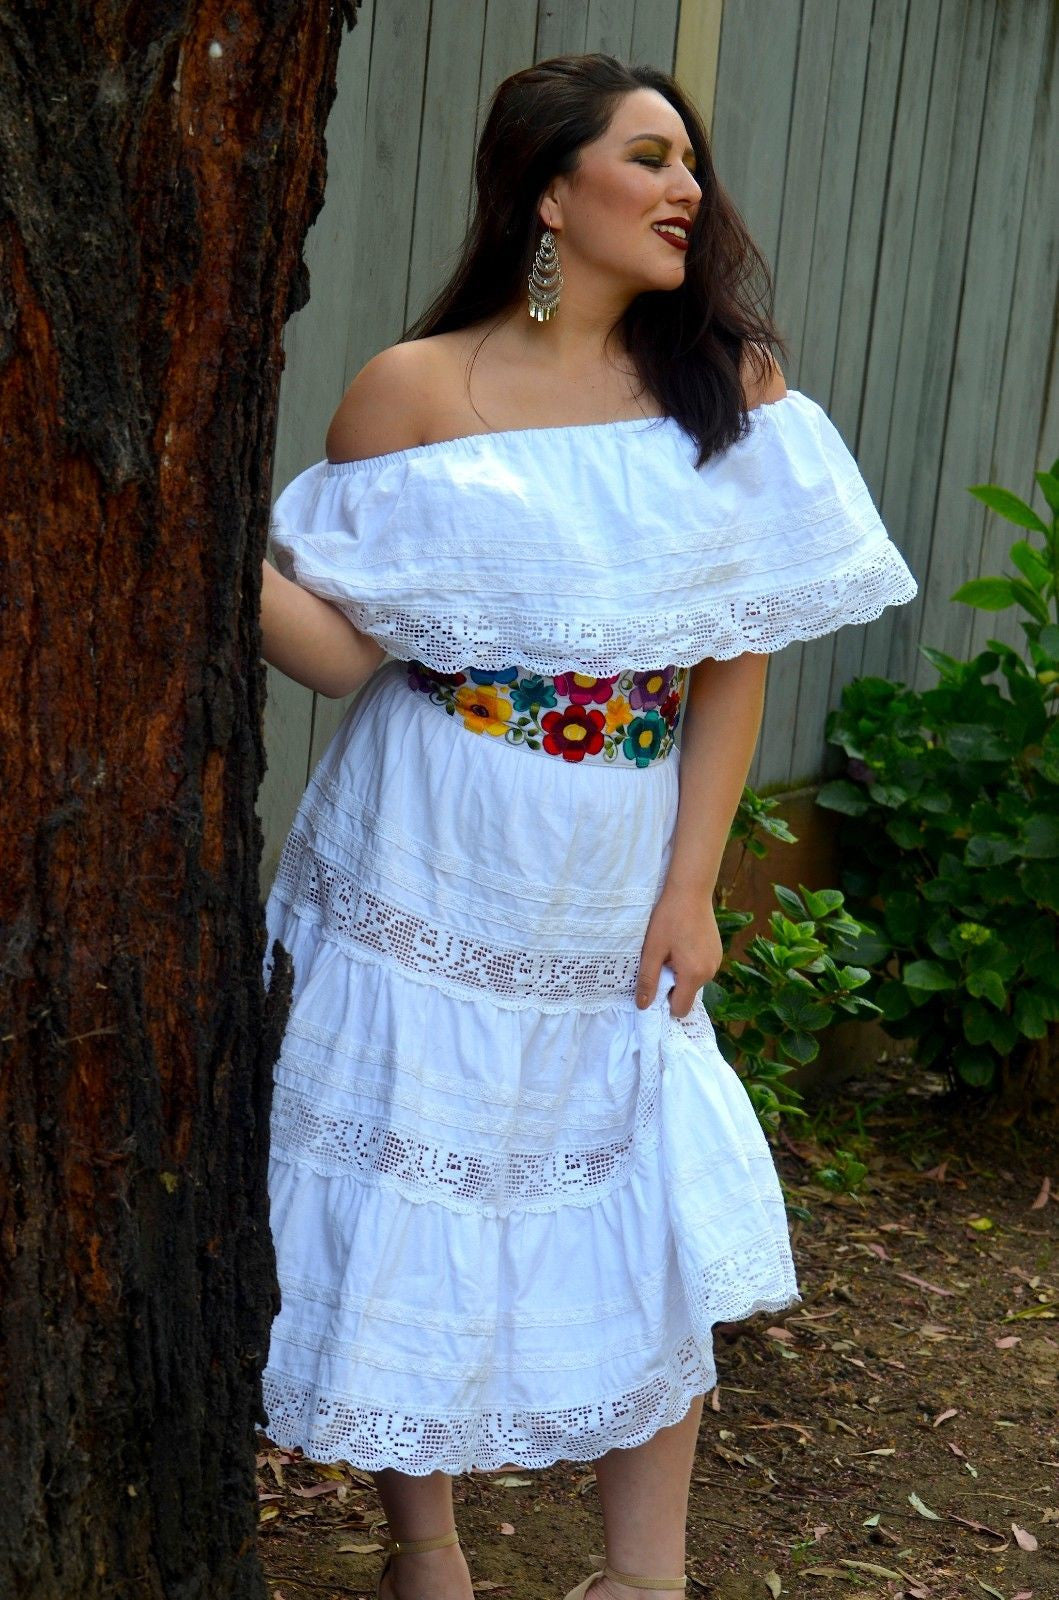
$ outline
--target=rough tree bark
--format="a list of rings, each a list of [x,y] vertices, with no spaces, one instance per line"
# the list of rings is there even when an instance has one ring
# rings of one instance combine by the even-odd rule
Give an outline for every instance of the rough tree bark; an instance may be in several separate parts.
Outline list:
[[[300,247],[323,194],[323,138],[343,24],[353,25],[353,0],[0,0],[0,434],[3,463],[0,607],[0,919],[0,1461],[0,1593],[29,1600],[264,1596],[255,1544],[254,1423],[263,1423],[259,1379],[278,1298],[265,1186],[271,1067],[287,1001],[264,996],[255,795],[263,769],[257,612],[284,320],[306,296]]]

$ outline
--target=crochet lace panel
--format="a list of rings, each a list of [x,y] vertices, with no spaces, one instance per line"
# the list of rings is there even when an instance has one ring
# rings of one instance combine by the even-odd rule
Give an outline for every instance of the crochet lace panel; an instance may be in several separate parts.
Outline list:
[[[296,830],[292,830],[284,849],[272,894],[354,957],[381,962],[458,997],[485,995],[500,1006],[554,1010],[602,1008],[634,996],[641,951],[537,951],[466,935],[361,886],[354,874],[321,857]]]
[[[513,664],[545,675],[571,671],[603,675],[629,668],[648,670],[661,659],[686,667],[707,658],[728,659],[748,651],[772,653],[796,641],[817,638],[848,624],[862,624],[877,618],[887,606],[905,603],[915,597],[918,588],[895,544],[882,539],[826,575],[754,595],[715,597],[697,604],[638,615],[588,617],[506,610],[495,595],[487,607],[470,603],[444,609],[423,605],[406,611],[394,599],[335,601],[357,627],[374,637],[395,658],[421,661],[437,671],[453,674],[469,666],[498,672]]]

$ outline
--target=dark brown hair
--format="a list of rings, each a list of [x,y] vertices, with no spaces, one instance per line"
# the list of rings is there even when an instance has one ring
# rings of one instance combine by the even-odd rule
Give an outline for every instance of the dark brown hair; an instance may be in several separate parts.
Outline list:
[[[673,78],[652,66],[627,66],[610,55],[597,53],[551,57],[508,77],[496,88],[478,145],[475,164],[476,207],[453,274],[425,312],[401,335],[403,340],[464,328],[508,310],[522,297],[542,230],[537,207],[550,180],[578,169],[581,148],[604,134],[621,96],[644,87],[659,92],[681,116],[696,158],[696,178],[702,193],[689,241],[683,284],[676,290],[642,292],[627,306],[618,328],[643,383],[664,411],[683,426],[699,446],[698,465],[745,434],[748,424],[739,369],[745,349],[759,380],[769,371],[765,350],[788,352],[771,319],[773,288],[768,266],[715,173],[707,133],[697,110]]]

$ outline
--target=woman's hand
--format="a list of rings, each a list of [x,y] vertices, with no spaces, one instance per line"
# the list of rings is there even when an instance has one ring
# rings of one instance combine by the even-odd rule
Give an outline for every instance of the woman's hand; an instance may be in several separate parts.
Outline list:
[[[645,934],[637,983],[636,1002],[642,1010],[655,998],[662,964],[667,963],[677,976],[669,998],[671,1014],[681,1018],[688,1013],[698,992],[716,973],[722,960],[722,946],[710,894],[666,886],[656,903]]]

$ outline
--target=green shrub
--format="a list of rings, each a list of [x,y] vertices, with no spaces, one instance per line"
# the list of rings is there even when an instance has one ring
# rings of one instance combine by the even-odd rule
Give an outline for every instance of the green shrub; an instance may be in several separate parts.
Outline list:
[[[909,1040],[917,1060],[945,1071],[952,1087],[1007,1088],[1017,1079],[1025,1091],[1051,1077],[1055,1065],[1059,996],[1059,461],[1036,477],[1053,514],[1048,524],[1017,496],[995,485],[974,485],[970,493],[1039,540],[1018,539],[1010,550],[1017,575],[975,579],[959,587],[951,599],[987,610],[1020,607],[1025,651],[994,640],[969,661],[921,646],[939,676],[936,687],[920,692],[879,677],[851,682],[826,724],[827,737],[847,753],[847,775],[820,788],[817,803],[843,815],[840,838],[849,908],[865,930],[848,953],[874,970],[870,992],[892,1037]]]
[[[834,954],[862,933],[861,925],[843,909],[844,894],[832,888],[813,892],[799,885],[800,894],[778,883],[772,886],[780,908],[769,916],[769,937],[758,934],[749,940],[741,958],[725,961],[717,977],[703,988],[703,1000],[717,1031],[718,1046],[727,1061],[737,1069],[763,1126],[775,1130],[783,1116],[805,1116],[797,1089],[782,1080],[798,1066],[813,1060],[819,1052],[818,1034],[839,1019],[878,1014],[878,1006],[855,992],[870,980],[868,970],[836,961]],[[758,832],[791,843],[795,838],[781,818],[770,815],[777,801],[764,799],[746,788],[729,834],[759,859],[767,849]],[[753,922],[753,913],[728,908],[731,885],[727,885],[715,913],[726,957],[736,935]]]

